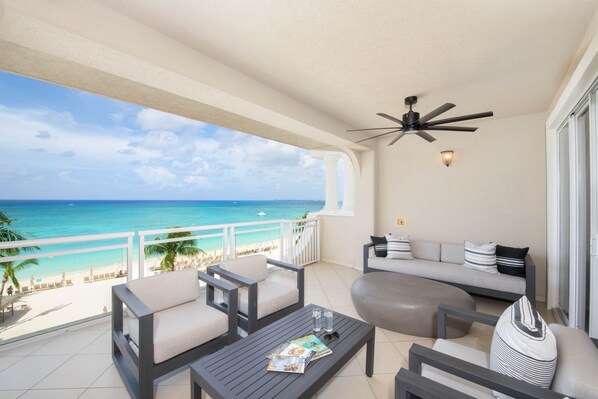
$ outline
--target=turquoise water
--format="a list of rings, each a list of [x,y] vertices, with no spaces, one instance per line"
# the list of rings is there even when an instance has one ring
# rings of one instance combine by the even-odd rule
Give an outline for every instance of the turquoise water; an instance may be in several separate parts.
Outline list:
[[[139,231],[161,229],[176,226],[186,227],[298,218],[306,212],[312,212],[323,209],[324,201],[75,201],[64,200],[56,201],[0,200],[0,208],[9,218],[17,219],[12,225],[13,229],[19,232],[28,232],[35,238],[46,238]],[[115,263],[125,263],[125,250],[115,250],[40,259],[38,265],[17,274],[19,278],[47,275],[111,265]],[[241,245],[278,239],[280,234],[276,231],[267,231],[238,236],[237,245]],[[120,241],[107,241],[64,245],[44,246],[42,252],[85,248],[124,243]],[[211,250],[221,248],[221,238],[201,239],[197,245],[204,250]],[[133,256],[137,258],[137,241],[135,237]],[[257,214],[266,213],[262,217]]]

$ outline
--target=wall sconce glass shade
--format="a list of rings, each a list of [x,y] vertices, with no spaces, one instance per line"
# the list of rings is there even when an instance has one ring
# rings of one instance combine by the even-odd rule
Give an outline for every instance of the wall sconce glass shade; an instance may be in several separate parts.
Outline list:
[[[454,153],[454,151],[450,150],[445,150],[447,151],[442,151],[441,154],[442,161],[445,166],[449,167],[452,162]]]

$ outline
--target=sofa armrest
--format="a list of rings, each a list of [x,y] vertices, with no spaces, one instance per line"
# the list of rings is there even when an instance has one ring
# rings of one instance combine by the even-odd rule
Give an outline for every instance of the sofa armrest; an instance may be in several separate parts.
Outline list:
[[[421,375],[422,369],[422,365],[425,364],[455,376],[515,398],[542,399],[563,399],[568,397],[557,392],[546,389],[474,364],[414,343],[409,352],[409,370],[413,372]]]
[[[403,368],[401,368],[395,377],[395,399],[412,399],[414,395],[422,399],[475,399],[475,398],[446,386]]]
[[[475,322],[479,322],[487,325],[496,326],[499,316],[492,315],[471,310],[444,304],[440,304],[438,308],[437,317],[438,317],[437,326],[437,338],[442,339],[446,339],[446,319],[448,315]]]
[[[536,304],[536,267],[534,262],[529,254],[527,254],[524,260],[525,266],[526,293],[526,296],[531,303],[535,306]]]
[[[375,245],[371,242],[363,245],[363,273],[365,274],[370,272],[371,270],[369,267],[368,263],[370,255],[370,249]]]

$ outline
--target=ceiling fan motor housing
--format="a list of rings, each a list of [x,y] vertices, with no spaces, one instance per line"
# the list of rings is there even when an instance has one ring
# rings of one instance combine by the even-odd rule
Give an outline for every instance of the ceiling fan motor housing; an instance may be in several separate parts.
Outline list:
[[[420,114],[418,112],[410,111],[407,113],[403,114],[403,123],[406,128],[412,128],[420,118]]]

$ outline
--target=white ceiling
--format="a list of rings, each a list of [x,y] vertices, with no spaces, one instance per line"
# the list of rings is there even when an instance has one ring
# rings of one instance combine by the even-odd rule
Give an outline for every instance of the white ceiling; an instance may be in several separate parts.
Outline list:
[[[398,116],[406,111],[402,100],[409,95],[421,96],[416,110],[423,114],[446,102],[453,102],[458,106],[442,116],[446,117],[490,110],[499,118],[545,111],[557,90],[598,6],[598,1],[578,0],[348,0],[321,1],[241,0],[178,0],[174,2],[159,0],[95,0],[101,4],[267,84],[354,127],[385,126],[384,120],[376,116],[376,111]]]

